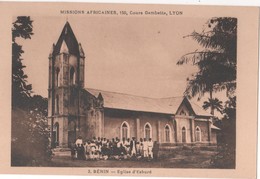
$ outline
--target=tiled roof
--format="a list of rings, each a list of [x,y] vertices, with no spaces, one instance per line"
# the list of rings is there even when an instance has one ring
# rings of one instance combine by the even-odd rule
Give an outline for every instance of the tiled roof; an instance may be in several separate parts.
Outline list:
[[[111,92],[94,89],[87,88],[86,90],[97,98],[100,92],[104,100],[104,108],[119,109],[135,111],[152,112],[157,113],[172,114],[176,114],[177,111],[179,107],[184,99],[184,97],[180,97],[160,98],[153,98],[143,97],[132,95],[114,92]],[[195,104],[191,103],[191,105],[196,115],[207,116],[212,116],[209,114],[204,110]]]

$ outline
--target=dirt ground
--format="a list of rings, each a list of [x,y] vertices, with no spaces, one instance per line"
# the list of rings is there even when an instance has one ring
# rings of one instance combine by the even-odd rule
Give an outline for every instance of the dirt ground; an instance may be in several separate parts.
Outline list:
[[[216,151],[199,151],[195,152],[187,151],[180,151],[178,152],[177,152],[171,156],[163,157],[156,160],[149,161],[139,160],[141,161],[127,160],[105,160],[89,161],[77,160],[73,160],[68,156],[54,156],[50,163],[49,162],[48,166],[61,167],[107,167],[112,168],[110,167],[121,168],[212,168],[210,161],[212,156],[216,155]]]

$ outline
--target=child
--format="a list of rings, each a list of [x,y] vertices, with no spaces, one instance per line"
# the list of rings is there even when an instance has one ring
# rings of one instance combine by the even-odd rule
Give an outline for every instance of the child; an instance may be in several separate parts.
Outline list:
[[[90,142],[91,141],[87,141],[86,146],[85,144],[85,148],[86,154],[85,152],[86,160],[90,159],[90,154],[91,150],[90,147],[91,149]]]
[[[95,157],[96,145],[94,141],[92,140],[90,144],[90,152],[91,150],[90,155],[90,159],[93,160],[95,159]]]

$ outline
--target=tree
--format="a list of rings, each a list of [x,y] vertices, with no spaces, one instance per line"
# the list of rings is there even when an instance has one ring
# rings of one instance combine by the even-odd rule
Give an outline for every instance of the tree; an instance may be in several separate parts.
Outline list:
[[[198,71],[190,76],[192,77],[187,79],[188,83],[184,94],[189,97],[195,97],[197,94],[199,100],[205,93],[209,93],[210,99],[213,100],[213,92],[217,92],[223,90],[227,90],[227,96],[233,95],[235,91],[236,87],[236,52],[237,30],[237,19],[228,17],[211,18],[207,23],[207,28],[200,33],[194,31],[189,35],[183,38],[191,37],[195,40],[202,46],[203,50],[195,50],[194,52],[188,53],[182,56],[177,63],[178,65],[182,65],[186,63],[190,63],[193,65],[198,66]]]
[[[19,45],[16,41],[17,38],[30,39],[33,34],[32,29],[32,22],[33,22],[30,18],[30,17],[23,16],[19,16],[15,22],[13,23],[12,34],[12,107],[22,107],[27,103],[30,96],[32,92],[32,88],[31,84],[27,84],[27,79],[28,77],[24,72],[23,68],[24,70],[25,66],[21,63],[23,59],[21,57],[24,52],[21,45]]]
[[[206,110],[210,108],[211,109],[211,113],[214,117],[214,110],[216,110],[221,113],[222,113],[223,108],[222,101],[221,101],[217,98],[212,99],[208,98],[208,101],[205,101],[202,107]]]
[[[16,20],[13,24],[12,33],[12,100],[12,120],[11,153],[11,165],[13,166],[42,165],[44,161],[49,159],[51,153],[49,149],[49,134],[47,122],[47,99],[37,95],[32,96],[32,85],[28,84],[27,80],[28,76],[24,72],[25,67],[22,63],[22,59],[21,57],[24,52],[21,45],[15,42],[17,38],[30,39],[32,34],[32,21],[30,17],[20,16]]]
[[[13,108],[12,113],[12,145],[11,150],[12,148],[11,162],[12,166],[35,166],[44,165],[44,162],[50,158],[51,152],[49,148],[49,133],[48,129],[47,118],[45,114],[47,110],[47,107],[41,108],[41,106],[47,106],[47,99],[39,96],[33,96],[30,101],[30,105],[27,110],[19,108]]]
[[[236,97],[231,97],[226,101],[224,111],[223,109],[223,114],[224,116],[221,121],[221,134],[219,137],[218,146],[219,144],[219,149],[217,155],[213,156],[212,161],[213,166],[217,168],[235,168],[236,152]]]
[[[196,50],[193,52],[188,53],[182,56],[177,63],[179,65],[190,63],[198,67],[198,71],[190,76],[192,77],[187,79],[188,83],[184,94],[190,97],[195,97],[197,94],[199,100],[205,93],[209,93],[209,100],[204,103],[204,109],[211,108],[211,113],[214,114],[214,110],[216,109],[222,112],[224,116],[220,124],[222,129],[221,132],[220,151],[212,160],[214,166],[221,168],[234,168],[235,162],[235,132],[236,106],[234,105],[236,101],[235,92],[236,88],[237,58],[237,19],[229,17],[219,17],[215,18],[211,18],[207,23],[207,27],[200,33],[194,31],[189,35],[183,38],[189,37],[193,38],[203,48],[200,50]],[[225,107],[221,109],[222,104],[219,100],[213,99],[213,92],[218,92],[226,89],[226,94],[229,99],[226,103]]]

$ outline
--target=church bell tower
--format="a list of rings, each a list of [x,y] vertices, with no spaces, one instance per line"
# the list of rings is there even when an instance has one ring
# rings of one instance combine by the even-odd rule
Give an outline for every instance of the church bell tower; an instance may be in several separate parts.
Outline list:
[[[69,147],[71,143],[75,142],[76,136],[79,135],[80,125],[80,92],[84,87],[84,75],[85,55],[81,46],[78,42],[68,21],[66,23],[56,44],[53,44],[52,49],[49,55],[49,74],[48,97],[48,123],[50,127],[51,133],[51,143],[52,147]]]

